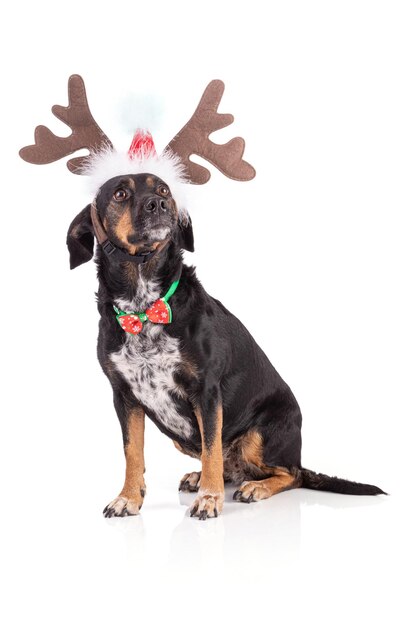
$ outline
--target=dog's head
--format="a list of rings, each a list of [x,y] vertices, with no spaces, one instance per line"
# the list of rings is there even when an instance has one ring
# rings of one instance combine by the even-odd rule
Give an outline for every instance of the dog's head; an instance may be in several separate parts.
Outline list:
[[[149,173],[143,173],[134,175],[118,176],[107,181],[100,189],[95,200],[97,214],[109,239],[114,245],[132,255],[164,248],[171,240],[183,249],[190,251],[194,250],[191,220],[188,216],[180,215],[174,198],[168,185],[160,178]],[[91,205],[89,205],[75,217],[68,230],[67,243],[70,254],[70,265],[72,269],[92,259],[94,251],[94,232],[91,216]]]
[[[233,116],[217,111],[224,91],[224,84],[218,80],[211,81],[205,90],[194,114],[158,157],[150,133],[142,131],[136,133],[128,153],[120,153],[114,149],[112,143],[95,121],[89,108],[83,79],[78,75],[72,75],[68,82],[68,107],[56,105],[51,109],[55,116],[72,129],[71,134],[65,138],[56,136],[44,125],[35,128],[35,144],[23,147],[18,154],[27,162],[39,164],[50,163],[86,147],[88,155],[71,158],[66,164],[72,173],[87,174],[94,181],[94,192],[99,189],[93,204],[94,227],[91,217],[91,205],[87,206],[71,223],[67,237],[71,269],[93,258],[95,223],[96,217],[101,221],[99,241],[107,239],[130,255],[150,251],[174,239],[182,249],[193,251],[193,238],[191,221],[178,211],[169,186],[163,179],[167,179],[175,184],[191,183],[201,185],[210,179],[209,169],[189,159],[191,155],[196,154],[218,168],[225,175],[235,180],[251,180],[255,175],[254,167],[242,159],[246,142],[240,137],[235,137],[224,144],[213,143],[210,134],[233,123]],[[137,173],[133,175],[119,175],[129,171]],[[152,174],[146,171],[158,172],[162,179]]]

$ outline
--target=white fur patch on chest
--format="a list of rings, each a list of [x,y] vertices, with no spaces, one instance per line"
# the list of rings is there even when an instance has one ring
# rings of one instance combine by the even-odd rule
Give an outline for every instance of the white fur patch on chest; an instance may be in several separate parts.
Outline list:
[[[168,430],[184,438],[191,436],[192,430],[189,420],[178,413],[171,394],[178,394],[178,389],[174,379],[174,373],[181,363],[181,357],[178,345],[178,340],[167,335],[161,326],[149,323],[145,323],[143,330],[138,336],[127,335],[123,347],[117,352],[109,355],[117,369],[127,381],[133,393],[140,403],[154,413],[156,419],[162,423]]]
[[[134,395],[142,405],[152,411],[156,419],[160,422],[169,430],[185,439],[189,438],[192,433],[192,427],[188,419],[180,415],[177,410],[171,394],[181,395],[174,378],[174,374],[181,364],[181,357],[178,340],[169,336],[161,325],[145,322],[141,333],[137,335],[126,334],[125,342],[120,350],[110,355],[111,360],[128,383]],[[117,301],[117,306],[126,311],[142,311],[159,297],[159,289],[155,283],[148,283],[146,290],[141,284],[141,292],[133,302]]]

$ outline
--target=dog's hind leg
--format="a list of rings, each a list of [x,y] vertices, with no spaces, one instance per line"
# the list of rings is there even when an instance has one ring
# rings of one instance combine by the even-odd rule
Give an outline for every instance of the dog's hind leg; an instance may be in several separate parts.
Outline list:
[[[264,450],[262,437],[258,431],[252,430],[243,437],[241,443],[241,453],[243,465],[245,472],[248,476],[252,476],[257,480],[247,480],[243,482],[237,491],[232,495],[234,500],[248,503],[257,501],[268,498],[283,491],[299,487],[301,486],[301,475],[299,470],[295,467],[289,468],[278,466],[270,466],[265,463],[264,458]]]
[[[245,481],[233,495],[233,499],[240,502],[244,502],[248,503],[257,501],[268,498],[280,492],[301,486],[297,476],[292,475],[289,471],[284,468],[274,468],[277,474],[265,479],[253,481]]]

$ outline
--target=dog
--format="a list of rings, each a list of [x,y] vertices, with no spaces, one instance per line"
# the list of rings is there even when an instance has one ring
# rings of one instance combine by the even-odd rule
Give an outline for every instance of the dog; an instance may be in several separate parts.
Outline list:
[[[106,518],[139,514],[145,497],[144,428],[146,414],[182,453],[201,460],[201,472],[186,474],[179,483],[180,491],[197,492],[189,514],[203,520],[219,516],[224,502],[224,482],[229,481],[237,485],[233,498],[236,502],[249,503],[268,498],[283,491],[300,487],[356,495],[375,495],[385,493],[378,487],[327,476],[303,468],[301,464],[301,410],[292,392],[242,323],[219,302],[205,291],[193,268],[183,262],[183,250],[194,251],[194,238],[191,220],[180,216],[176,202],[167,183],[150,172],[116,177],[103,184],[94,202],[78,214],[69,227],[67,238],[71,269],[93,258],[95,236],[105,236],[120,255],[104,254],[102,245],[97,247],[99,331],[98,342],[98,359],[113,388],[115,409],[121,425],[126,463],[126,476],[122,491],[103,509]],[[151,320],[156,304],[157,314],[173,315],[171,323],[156,323]],[[122,254],[141,256],[148,260],[139,265]],[[164,296],[173,284],[176,288],[166,308]],[[141,333],[131,335],[129,325],[141,324]]]
[[[184,183],[205,184],[210,178],[209,170],[188,158],[194,153],[208,161],[231,179],[245,181],[255,177],[255,169],[243,159],[245,141],[238,136],[221,145],[211,141],[210,134],[234,122],[231,114],[217,113],[225,85],[219,80],[210,81],[190,121],[178,132],[158,158],[150,132],[137,131],[127,154],[117,152],[90,112],[83,79],[75,73],[68,80],[68,107],[55,105],[51,112],[73,130],[68,137],[56,136],[45,126],[35,128],[35,144],[22,148],[19,154],[28,163],[47,164],[87,147],[90,155],[72,158],[66,163],[71,172],[90,175],[95,191],[94,200],[72,220],[67,236],[71,269],[94,258],[95,241],[99,286],[97,297],[99,313],[98,359],[113,388],[115,410],[121,423],[127,471],[122,491],[103,509],[106,518],[138,514],[145,498],[144,430],[145,414],[171,439],[178,450],[202,461],[202,471],[184,475],[178,489],[197,493],[189,514],[201,520],[217,517],[223,508],[225,480],[238,485],[233,497],[237,502],[252,503],[296,487],[359,495],[385,494],[379,487],[315,473],[301,466],[301,413],[296,398],[242,323],[217,300],[206,293],[193,268],[184,264],[182,250],[194,251],[193,225],[181,197]]]

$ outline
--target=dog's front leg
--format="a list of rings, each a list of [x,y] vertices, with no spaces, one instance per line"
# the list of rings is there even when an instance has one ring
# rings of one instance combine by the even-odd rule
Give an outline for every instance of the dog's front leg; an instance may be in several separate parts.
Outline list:
[[[204,520],[208,517],[216,517],[222,510],[224,499],[224,489],[222,443],[222,429],[223,415],[221,401],[215,403],[211,402],[202,403],[194,409],[200,430],[202,443],[202,453],[201,457],[202,467],[200,485],[197,497],[191,507],[190,516],[198,516],[199,520]]]
[[[126,409],[118,407],[116,400],[115,404],[122,428],[126,463],[126,470],[124,486],[118,497],[116,498],[105,507],[103,513],[106,517],[134,515],[138,514],[143,502],[146,490],[144,478],[145,467],[144,462],[144,425],[145,417],[143,409],[139,407],[131,409]]]

